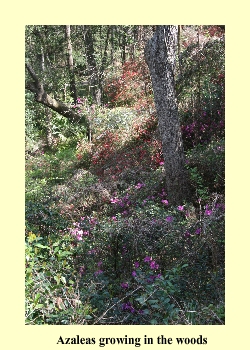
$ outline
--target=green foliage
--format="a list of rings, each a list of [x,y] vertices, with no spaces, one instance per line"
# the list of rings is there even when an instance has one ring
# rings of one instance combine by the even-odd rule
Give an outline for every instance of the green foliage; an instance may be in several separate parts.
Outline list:
[[[217,141],[213,141],[206,145],[198,145],[187,152],[186,157],[186,166],[189,170],[191,182],[193,188],[195,192],[196,198],[201,198],[206,201],[209,197],[209,193],[213,192],[217,192],[222,193],[225,185],[224,183],[225,175],[225,143],[224,139]]]
[[[79,323],[84,325],[91,316],[91,308],[87,303],[83,304],[79,299],[76,286],[77,284],[77,279],[72,268],[74,249],[72,243],[72,238],[68,235],[63,235],[59,238],[51,235],[48,239],[36,236],[33,232],[27,233],[25,248],[26,276],[25,291],[26,295],[25,310],[25,320],[26,324],[72,324]]]

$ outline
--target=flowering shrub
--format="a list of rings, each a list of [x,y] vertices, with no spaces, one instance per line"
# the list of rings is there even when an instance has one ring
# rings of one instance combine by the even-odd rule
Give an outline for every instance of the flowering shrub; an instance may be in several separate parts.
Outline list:
[[[122,69],[121,75],[115,78],[107,79],[106,84],[104,90],[112,106],[132,106],[139,110],[148,109],[153,102],[150,78],[147,65],[142,57],[138,59],[133,61],[128,61],[123,64]]]

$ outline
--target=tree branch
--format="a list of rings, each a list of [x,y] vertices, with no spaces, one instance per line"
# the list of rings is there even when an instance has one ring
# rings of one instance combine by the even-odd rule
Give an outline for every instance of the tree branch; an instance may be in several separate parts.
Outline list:
[[[66,105],[62,102],[51,97],[44,89],[43,85],[39,80],[33,69],[30,65],[26,63],[26,68],[30,76],[33,80],[26,83],[25,88],[35,94],[35,100],[40,103],[48,107],[72,121],[75,122],[82,120],[83,120],[89,133],[89,124],[87,119],[84,115],[80,114],[78,114],[73,111]]]

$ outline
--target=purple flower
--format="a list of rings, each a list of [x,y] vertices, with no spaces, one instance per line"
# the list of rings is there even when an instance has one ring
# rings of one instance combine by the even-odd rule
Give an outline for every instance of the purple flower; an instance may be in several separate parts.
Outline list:
[[[128,283],[126,282],[122,282],[121,285],[121,287],[125,289],[129,287]]]
[[[134,264],[135,268],[139,268],[140,265],[139,262],[136,261]]]
[[[151,269],[158,269],[159,267],[158,263],[157,265],[155,261],[151,261],[150,266]]]
[[[83,266],[81,266],[79,270],[80,275],[84,274],[85,270],[85,267]]]
[[[94,274],[95,276],[99,275],[103,273],[103,270],[97,270]]]
[[[187,232],[186,230],[185,235],[186,239],[187,238],[191,236],[188,230]]]
[[[132,274],[133,277],[137,276],[136,271],[133,271]]]
[[[166,219],[167,222],[172,222],[173,221],[173,217],[171,216],[167,216]]]
[[[184,206],[179,206],[176,208],[180,211],[183,211],[184,210]]]
[[[150,262],[152,259],[152,257],[148,256],[147,256],[144,258],[144,262]]]
[[[212,210],[209,210],[207,204],[206,206],[205,215],[210,216],[212,214]]]
[[[128,312],[134,313],[136,311],[130,302],[126,302],[128,303],[123,303],[122,306],[122,310],[125,311],[130,311]]]
[[[115,203],[119,203],[120,201],[121,200],[115,197],[113,198],[112,199],[111,197],[110,202],[114,204]]]
[[[139,183],[134,187],[137,189],[139,189],[145,186],[145,184],[143,183]]]
[[[161,201],[164,205],[168,205],[169,201],[168,203],[168,200],[161,200]]]
[[[201,232],[201,228],[197,228],[195,232],[198,236]]]

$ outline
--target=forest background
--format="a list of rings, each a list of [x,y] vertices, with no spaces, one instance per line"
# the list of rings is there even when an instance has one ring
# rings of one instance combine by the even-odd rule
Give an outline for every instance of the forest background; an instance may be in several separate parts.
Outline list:
[[[191,7],[189,3],[182,3],[182,13],[179,12],[175,5],[167,4],[168,9],[171,13],[171,22],[185,22],[187,15],[190,23],[197,23],[198,16],[203,23],[217,22],[226,23],[227,27],[227,94],[227,156],[227,183],[227,202],[232,205],[227,206],[227,322],[225,328],[205,327],[206,332],[209,336],[210,342],[207,347],[215,348],[227,345],[241,346],[244,350],[246,344],[245,339],[247,320],[247,288],[241,288],[241,298],[235,298],[239,284],[244,284],[247,265],[247,244],[242,245],[242,241],[233,232],[246,232],[245,220],[239,220],[234,218],[246,218],[248,210],[248,197],[246,185],[249,177],[248,168],[243,159],[247,159],[248,140],[248,120],[244,118],[248,93],[247,84],[248,79],[247,56],[242,56],[242,65],[237,64],[239,55],[246,39],[247,7],[245,1],[240,2],[240,6],[236,9],[234,4],[211,2],[206,11],[198,14],[200,4],[194,0]],[[8,172],[1,172],[3,200],[1,202],[1,210],[4,218],[3,229],[7,233],[15,211],[15,228],[22,233],[24,223],[23,214],[23,202],[24,182],[23,165],[24,142],[20,129],[24,131],[24,120],[12,110],[11,114],[13,118],[5,118],[2,123],[4,130],[11,129],[16,142],[11,142],[8,135],[4,134],[1,140],[2,149],[9,143],[8,153],[2,152],[3,163],[8,165]],[[3,305],[6,324],[4,328],[6,335],[4,343],[8,344],[13,332],[18,336],[12,342],[25,344],[26,348],[33,348],[34,344],[39,348],[49,346],[53,348],[52,344],[55,338],[55,328],[46,327],[45,337],[41,340],[41,327],[31,328],[23,327],[23,310],[22,305],[24,296],[22,287],[23,277],[21,264],[17,267],[13,260],[10,265],[18,272],[15,278],[11,277],[7,268],[2,271],[4,280],[8,282],[9,288],[4,289],[0,292],[5,301],[10,297],[15,303]],[[13,14],[16,23],[3,38],[3,44],[10,54],[6,63],[5,57],[1,56],[1,68],[5,84],[0,85],[1,95],[7,102],[14,80],[10,80],[8,73],[11,69],[12,76],[23,78],[16,81],[15,87],[20,92],[15,99],[15,107],[24,111],[24,105],[22,93],[24,83],[24,54],[23,50],[24,34],[24,25],[30,22],[31,15],[26,11],[22,17]],[[101,12],[105,12],[105,16],[111,24],[117,10],[104,11],[108,3],[99,3],[100,14],[94,16],[90,6],[85,4],[84,8],[91,16],[87,18],[93,23],[102,23],[103,19]],[[151,327],[144,326],[142,332],[136,327],[122,327],[116,328],[117,333],[142,334],[146,333],[151,335],[164,332],[165,326]],[[166,11],[160,11],[144,6],[143,15],[144,22],[152,22],[152,16],[157,23],[164,22]],[[52,12],[48,12],[45,8],[32,16],[34,23],[38,22],[43,23],[43,19],[46,13],[47,22],[54,23],[54,11],[57,7],[56,3],[51,5]],[[184,327],[180,326],[171,328],[171,335],[196,335],[197,331],[202,332],[203,327]],[[23,243],[23,237],[20,233],[12,247],[12,252],[16,257],[15,261],[22,261],[23,253],[19,248]],[[131,22],[137,23],[137,11],[131,11],[128,7],[119,18],[119,22],[125,22],[125,16],[129,17]],[[72,334],[81,330],[78,326],[69,327],[59,327],[57,332]],[[104,327],[88,327],[88,334],[94,334],[93,330],[98,329],[98,334],[106,335],[108,328]],[[1,256],[2,264],[9,260],[9,250],[5,250]],[[234,123],[234,116],[240,114],[246,128],[242,128],[242,123]],[[68,17],[68,11],[60,9],[60,22]],[[83,11],[79,11],[73,15],[76,22],[81,21]],[[2,239],[6,247],[9,242],[9,236],[5,235]],[[9,115],[9,104],[3,107],[4,114]],[[16,4],[16,13],[22,7],[24,3]],[[235,29],[236,25],[242,29],[242,36]],[[158,1],[159,5],[166,10],[166,4]],[[138,2],[135,8],[139,11],[142,3]],[[6,13],[10,5],[5,4],[3,9]],[[7,23],[4,18],[0,25],[5,26]],[[14,117],[16,128],[12,129]],[[7,189],[6,183],[11,190],[12,196]],[[19,168],[19,174],[17,179],[16,172]],[[240,327],[237,320],[242,320]],[[15,320],[12,316],[15,309]],[[38,337],[42,342],[37,344]],[[223,11],[227,4],[227,12]],[[236,105],[236,101],[243,102]],[[17,143],[23,147],[16,147]],[[25,1],[28,7],[30,2]],[[83,8],[78,4],[78,9]],[[240,271],[236,266],[241,266]],[[109,1],[110,7],[113,1]],[[233,333],[238,335],[231,337]],[[246,236],[245,242],[249,241]]]
[[[175,85],[185,157],[186,177],[189,184],[189,197],[178,196],[176,201],[164,179],[174,155],[168,158],[161,143],[163,135],[162,127],[158,122],[150,76],[144,57],[144,46],[158,28],[154,26],[26,26],[26,279],[26,323],[32,324],[138,324],[224,324],[224,117],[224,26],[178,26],[178,51],[176,55]]]

